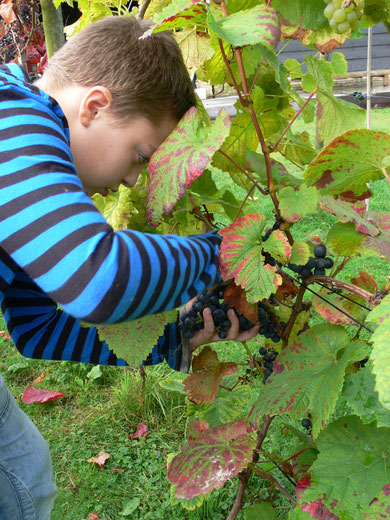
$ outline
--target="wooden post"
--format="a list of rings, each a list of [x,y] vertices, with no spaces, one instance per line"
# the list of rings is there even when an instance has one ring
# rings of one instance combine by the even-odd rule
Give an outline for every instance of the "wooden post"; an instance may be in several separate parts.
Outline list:
[[[61,6],[57,9],[56,9],[52,0],[41,0],[40,2],[45,36],[47,52],[47,55],[49,59],[65,42],[64,30],[62,17]]]

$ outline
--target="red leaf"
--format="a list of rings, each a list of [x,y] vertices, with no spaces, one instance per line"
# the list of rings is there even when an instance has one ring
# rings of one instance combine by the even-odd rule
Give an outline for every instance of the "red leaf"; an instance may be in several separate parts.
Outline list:
[[[105,451],[100,451],[98,455],[96,457],[92,457],[86,462],[94,463],[100,466],[101,469],[104,469],[104,465],[106,460],[110,457],[110,454],[103,452]]]
[[[243,289],[239,287],[234,284],[232,284],[225,289],[224,294],[224,298],[228,304],[236,309],[238,313],[242,314],[249,320],[253,323],[256,323],[258,320],[258,311],[256,305],[249,304],[245,297]]]
[[[185,390],[189,399],[196,404],[200,405],[213,402],[217,394],[219,386],[226,375],[235,373],[237,370],[237,364],[232,362],[220,362],[216,353],[207,345],[198,356],[194,356],[192,365],[193,373],[184,380]]]
[[[17,20],[17,18],[14,11],[12,3],[12,0],[3,0],[0,4],[0,15],[3,19],[6,24],[10,24]]]
[[[44,403],[60,397],[64,397],[64,393],[49,391],[28,386],[25,390],[22,397],[22,401],[27,404],[31,404],[35,402]]]
[[[129,436],[129,439],[132,440],[139,439],[143,437],[146,437],[148,433],[147,430],[148,428],[146,427],[148,426],[143,423],[139,423],[136,431],[134,434]]]
[[[205,421],[198,420],[194,420],[189,423],[187,430],[187,439],[190,443],[191,442],[195,440],[201,435],[209,429],[209,424]]]

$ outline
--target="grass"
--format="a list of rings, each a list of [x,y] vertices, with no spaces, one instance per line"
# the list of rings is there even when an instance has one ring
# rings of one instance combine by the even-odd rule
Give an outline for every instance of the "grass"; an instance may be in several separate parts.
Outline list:
[[[135,520],[223,520],[232,506],[237,489],[236,478],[211,494],[199,509],[188,511],[178,505],[170,506],[170,486],[166,477],[166,460],[169,454],[177,452],[183,442],[188,421],[186,403],[182,394],[163,389],[159,382],[173,374],[165,364],[148,368],[144,387],[139,372],[112,367],[101,367],[92,371],[92,366],[68,362],[61,363],[29,360],[22,357],[8,340],[0,338],[0,369],[12,393],[18,398],[20,407],[31,417],[50,445],[59,491],[51,520],[88,520],[89,515],[95,512],[100,520],[118,520],[124,518]],[[371,273],[382,286],[390,274],[389,262],[380,258],[363,256],[352,259],[342,274],[348,280],[363,269]],[[62,391],[66,397],[43,405],[26,405],[19,400],[24,390],[42,371],[47,374],[39,386],[46,389]],[[330,215],[313,215],[294,227],[294,236],[304,238],[317,234],[323,239],[336,219]],[[264,447],[270,452],[277,452],[279,456],[290,456],[296,444],[295,438],[281,433],[282,419],[278,418],[272,426]],[[386,181],[378,181],[372,184],[374,195],[369,208],[376,211],[389,210],[390,186]],[[240,362],[245,359],[245,353],[240,343],[218,343],[218,354],[223,358]],[[267,485],[257,477],[249,481],[247,496],[255,499],[267,497]],[[373,110],[373,129],[387,130],[390,117],[390,109]],[[254,203],[254,208],[272,220],[272,206],[265,196]],[[102,450],[110,454],[104,469],[86,461],[97,454]],[[130,440],[130,436],[141,422],[148,426],[149,435],[146,439]],[[286,501],[278,503],[280,518],[286,518]],[[258,348],[260,339],[256,339],[248,344],[254,353]],[[345,413],[345,405],[340,401],[335,415]],[[292,492],[291,485],[279,475],[288,489]]]

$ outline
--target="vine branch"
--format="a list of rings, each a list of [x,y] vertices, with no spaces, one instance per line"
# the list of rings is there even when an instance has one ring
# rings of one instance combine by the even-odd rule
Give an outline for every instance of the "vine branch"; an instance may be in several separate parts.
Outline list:
[[[252,466],[252,470],[258,475],[262,477],[270,482],[283,494],[289,499],[294,506],[298,505],[297,504],[296,500],[288,493],[274,477],[253,465]]]
[[[151,2],[151,0],[144,0],[136,16],[136,19],[140,19],[142,20],[144,18],[146,11],[149,6],[149,5]]]
[[[237,169],[239,169],[252,183],[263,195],[269,195],[269,192],[265,190],[255,181],[251,175],[247,172],[231,157],[219,148],[218,152],[235,165]]]

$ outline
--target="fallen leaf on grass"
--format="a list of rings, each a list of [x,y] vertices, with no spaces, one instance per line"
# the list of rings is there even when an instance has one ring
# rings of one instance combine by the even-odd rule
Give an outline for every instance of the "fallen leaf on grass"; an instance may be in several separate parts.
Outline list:
[[[88,516],[88,520],[100,520],[97,514],[95,513],[90,513]]]
[[[137,430],[133,435],[129,435],[129,439],[132,440],[139,439],[143,437],[146,437],[148,433],[147,430],[147,425],[146,425],[143,423],[139,423],[137,429]]]
[[[103,452],[105,451],[100,451],[98,455],[95,457],[90,457],[92,458],[88,459],[88,462],[93,463],[95,463],[99,465],[101,469],[104,469],[104,465],[106,460],[110,457],[110,454]]]
[[[4,337],[4,339],[11,341],[11,338],[9,334],[5,331],[0,331],[0,336],[3,337]]]
[[[65,397],[63,393],[57,392],[49,391],[28,386],[25,390],[21,399],[25,404],[31,404],[36,402],[40,403],[44,403],[60,397]]]
[[[46,376],[47,375],[46,372],[41,372],[41,373],[38,377],[34,379],[33,383],[41,383]]]
[[[112,470],[115,471],[120,472],[124,472],[124,469],[123,469],[119,466],[115,467],[113,467]]]

